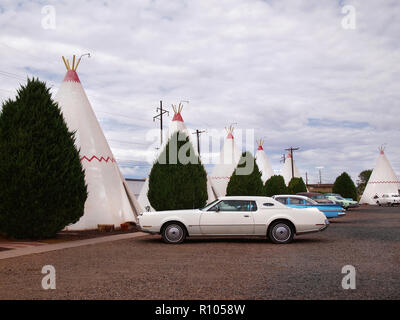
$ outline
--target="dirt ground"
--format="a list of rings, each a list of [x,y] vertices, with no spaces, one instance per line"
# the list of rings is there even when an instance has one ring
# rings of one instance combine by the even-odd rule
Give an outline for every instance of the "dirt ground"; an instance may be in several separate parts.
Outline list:
[[[14,242],[20,242],[18,241],[27,242],[25,241],[32,242],[37,241],[41,243],[58,243],[60,242],[71,241],[89,239],[106,236],[119,234],[130,233],[139,231],[136,225],[131,225],[127,231],[123,231],[120,229],[116,229],[112,231],[84,230],[86,231],[62,231],[57,234],[56,237],[48,239],[42,239],[38,240],[30,239],[16,239],[8,237],[0,233],[0,250],[0,251],[5,249],[1,247],[1,243]]]
[[[296,237],[294,243],[287,245],[275,245],[263,239],[188,239],[183,245],[169,245],[162,243],[159,236],[146,236],[133,239],[80,247],[15,258],[0,261],[0,299],[400,299],[400,208],[364,206],[350,211],[345,217],[333,221],[328,229],[324,232]],[[43,290],[41,286],[43,276],[41,272],[43,265],[53,265],[56,270],[56,290]],[[353,265],[356,270],[356,290],[344,290],[341,285],[344,276],[341,272],[344,265]]]

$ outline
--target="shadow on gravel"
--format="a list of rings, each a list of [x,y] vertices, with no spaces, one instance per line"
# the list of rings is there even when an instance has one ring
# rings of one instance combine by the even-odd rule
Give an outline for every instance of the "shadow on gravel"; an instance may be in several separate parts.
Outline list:
[[[349,224],[354,223],[354,221],[336,220],[329,220],[329,221],[331,225],[338,224],[338,225],[341,224]]]
[[[295,238],[292,244],[297,244],[314,243],[325,243],[334,242],[331,239],[327,238],[317,238],[313,239],[309,238],[303,238],[297,237],[299,238]]]

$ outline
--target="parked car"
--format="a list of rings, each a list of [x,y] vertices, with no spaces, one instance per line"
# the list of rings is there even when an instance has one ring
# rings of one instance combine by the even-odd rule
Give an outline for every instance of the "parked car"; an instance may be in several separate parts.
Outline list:
[[[400,198],[399,194],[383,194],[381,197],[373,198],[376,199],[376,203],[380,206],[385,205],[392,206],[400,204]]]
[[[357,201],[349,200],[351,199],[346,199],[339,195],[327,195],[327,198],[331,200],[335,201],[335,203],[339,204],[344,208],[346,209],[351,208],[358,207],[359,205]]]
[[[141,230],[153,234],[161,234],[164,242],[173,244],[182,243],[186,237],[205,236],[267,236],[273,243],[282,244],[290,243],[294,236],[312,232],[323,231],[328,227],[329,223],[324,214],[316,208],[298,209],[288,207],[269,197],[233,196],[220,198],[201,209],[178,210],[147,212],[139,213],[138,222]]]
[[[331,193],[327,193],[324,195],[328,197],[329,196],[336,196],[344,198],[346,200],[353,201],[353,199],[351,198],[345,198],[340,195],[341,194]]]
[[[297,195],[276,195],[272,197],[281,203],[290,207],[297,208],[316,208],[325,214],[326,218],[333,218],[342,217],[345,215],[345,211],[340,205],[336,204],[322,204],[315,201],[305,196]]]
[[[314,200],[318,203],[324,204],[336,204],[335,202],[329,199],[323,194],[315,192],[301,192],[296,194],[299,195],[305,196]]]

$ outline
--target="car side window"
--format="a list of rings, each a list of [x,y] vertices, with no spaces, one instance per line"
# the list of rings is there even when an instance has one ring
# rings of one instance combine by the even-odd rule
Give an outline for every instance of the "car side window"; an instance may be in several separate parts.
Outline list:
[[[288,204],[288,198],[286,197],[278,197],[280,198],[276,198],[274,199],[281,203],[285,205]]]
[[[255,201],[249,201],[249,211],[257,211],[258,207],[257,209],[257,205]]]
[[[216,211],[218,210],[222,212],[231,211],[245,212],[252,211],[257,211],[257,206],[255,201],[237,200],[223,200],[208,210],[209,211]]]
[[[313,203],[307,200],[305,200],[305,204],[309,205],[313,205]]]
[[[291,198],[290,199],[290,204],[299,205],[300,205],[304,204],[304,200],[303,199]]]
[[[207,211],[217,211],[219,207],[219,203],[217,203],[217,204],[208,209]]]

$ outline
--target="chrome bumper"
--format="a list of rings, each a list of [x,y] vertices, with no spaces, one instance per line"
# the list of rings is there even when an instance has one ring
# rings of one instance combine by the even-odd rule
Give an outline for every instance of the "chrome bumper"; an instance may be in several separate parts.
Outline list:
[[[156,232],[150,231],[146,229],[141,228],[140,224],[139,226],[138,224],[138,228],[140,232],[142,232],[154,235],[158,233]]]
[[[328,227],[330,224],[331,223],[327,220],[325,220],[325,225],[319,229],[319,231],[323,231],[328,228]]]

